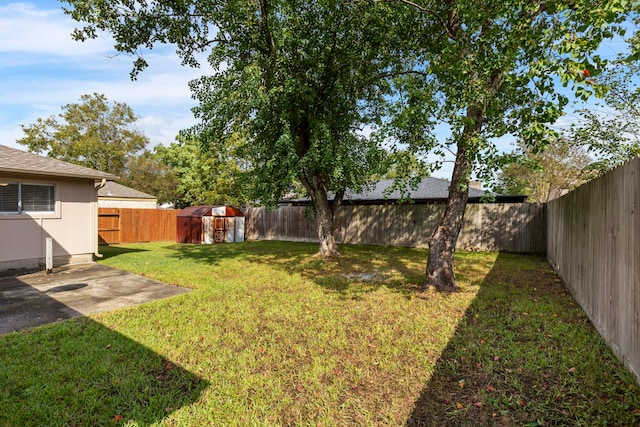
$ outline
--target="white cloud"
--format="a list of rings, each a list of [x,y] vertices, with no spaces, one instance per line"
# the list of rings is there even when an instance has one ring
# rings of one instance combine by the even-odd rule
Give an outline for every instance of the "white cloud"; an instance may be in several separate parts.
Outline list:
[[[177,114],[170,117],[166,115],[160,116],[151,115],[141,116],[137,126],[150,140],[150,148],[156,145],[167,145],[173,142],[181,130],[187,129],[196,124],[196,119],[189,113],[187,114]]]
[[[60,113],[62,105],[78,102],[82,94],[103,93],[109,100],[127,103],[141,119],[138,126],[150,139],[151,145],[171,143],[181,129],[189,128],[196,123],[191,110],[197,103],[191,97],[188,81],[213,72],[204,60],[201,69],[184,67],[172,46],[160,46],[144,54],[150,66],[133,81],[129,79],[134,59],[124,54],[114,55],[112,38],[105,36],[83,43],[72,41],[70,34],[75,26],[80,26],[62,11],[61,4],[56,0],[41,0],[36,3],[31,2],[10,3],[0,7],[0,90],[0,144],[21,148],[14,141],[23,136],[19,125],[33,123],[39,117],[43,118]]]
[[[14,148],[20,149],[26,151],[25,147],[18,144],[15,141],[20,138],[24,136],[24,135],[19,127],[2,127],[0,130],[0,141],[2,141],[2,145],[5,145]]]
[[[50,7],[45,8],[37,8],[34,4],[26,2],[20,3],[11,3],[0,7],[0,52],[32,53],[61,56],[76,56],[80,54],[87,54],[108,50],[113,44],[113,40],[106,36],[102,36],[90,43],[79,43],[72,40],[71,33],[76,26],[71,17],[65,15],[59,2],[52,1]]]

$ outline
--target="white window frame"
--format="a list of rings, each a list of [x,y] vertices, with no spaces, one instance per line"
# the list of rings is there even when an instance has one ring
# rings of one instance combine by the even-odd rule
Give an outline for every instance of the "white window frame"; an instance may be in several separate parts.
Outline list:
[[[40,183],[16,180],[9,180],[5,181],[3,179],[0,183],[5,183],[9,185],[18,185],[18,200],[17,209],[14,211],[6,211],[0,212],[0,215],[17,215],[40,216],[56,215],[58,207],[58,186],[54,183]],[[23,186],[44,187],[53,188],[52,210],[29,210],[23,208]]]

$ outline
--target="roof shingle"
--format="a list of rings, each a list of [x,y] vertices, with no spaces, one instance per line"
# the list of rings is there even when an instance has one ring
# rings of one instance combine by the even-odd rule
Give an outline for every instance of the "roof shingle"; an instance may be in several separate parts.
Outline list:
[[[348,189],[345,193],[342,201],[346,203],[363,204],[380,204],[393,203],[409,199],[415,202],[439,202],[448,200],[450,181],[443,179],[431,177],[424,177],[420,181],[415,189],[408,186],[405,189],[403,195],[401,190],[397,189],[387,192],[394,184],[395,180],[382,180],[370,184],[370,186],[359,193],[354,192]],[[470,186],[469,191],[469,200],[476,200],[492,194]],[[284,199],[281,203],[296,203],[305,204],[309,202],[309,198],[305,197],[300,199]],[[333,200],[334,194],[328,194],[329,200]]]
[[[448,199],[450,182],[444,179],[429,177],[423,177],[416,188],[407,187],[405,197],[414,200]],[[373,184],[373,186],[359,193],[355,193],[349,190],[344,194],[344,201],[365,201],[400,200],[403,196],[400,190],[394,190],[387,195],[385,191],[394,184],[394,180],[382,180]],[[469,187],[469,198],[483,197],[489,195],[482,190]]]
[[[6,146],[0,144],[0,173],[4,172],[9,173],[18,173],[39,175],[91,179],[118,179],[115,175],[81,166],[55,159],[23,151]]]
[[[140,191],[120,184],[112,181],[108,181],[105,186],[98,190],[98,197],[108,198],[129,199],[152,199],[156,201],[157,197]]]

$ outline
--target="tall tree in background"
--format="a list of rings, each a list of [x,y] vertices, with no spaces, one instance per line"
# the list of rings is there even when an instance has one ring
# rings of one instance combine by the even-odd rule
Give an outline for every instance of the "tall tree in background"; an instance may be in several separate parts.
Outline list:
[[[164,0],[152,2],[121,0],[65,0],[74,7],[67,13],[87,26],[75,32],[78,40],[95,39],[98,30],[105,30],[115,35],[117,50],[137,55],[141,49],[159,43],[175,43],[184,63],[194,65],[196,52],[210,50],[209,61],[217,73],[192,82],[192,91],[201,104],[195,111],[202,124],[195,129],[200,140],[215,147],[240,133],[247,138],[246,148],[260,201],[271,206],[290,188],[294,180],[299,180],[315,205],[318,226],[319,254],[326,256],[340,255],[333,234],[333,213],[347,187],[357,192],[365,183],[371,166],[379,160],[381,153],[374,142],[358,133],[364,125],[373,121],[376,111],[366,107],[378,104],[386,88],[379,86],[381,74],[388,62],[389,22],[385,17],[386,5],[375,5],[368,2],[335,0],[233,0],[215,1],[187,0],[179,2]],[[138,56],[134,64],[134,74],[146,66],[144,59]]]
[[[225,147],[218,145],[216,151],[203,150],[202,144],[195,136],[181,135],[177,140],[168,146],[156,146],[155,155],[161,162],[169,167],[175,175],[177,182],[176,189],[178,197],[173,200],[177,207],[182,207],[206,204],[222,204],[238,206],[245,205],[249,200],[249,195],[244,186],[243,176],[245,172],[241,169],[242,161],[235,156],[237,145],[229,144]]]
[[[145,149],[144,151],[129,159],[126,166],[125,171],[121,177],[120,183],[124,185],[152,195],[156,196],[159,204],[170,203],[176,204],[180,197],[178,190],[178,181],[175,173],[170,166],[164,163],[155,153]]]
[[[44,119],[38,118],[36,123],[21,126],[26,136],[16,141],[21,145],[25,145],[29,151],[36,153],[45,153],[50,157],[118,175],[123,175],[127,162],[143,149],[148,143],[148,138],[134,127],[138,119],[127,104],[116,102],[110,103],[103,94],[81,95],[80,103],[68,104],[62,107],[63,113]]]
[[[640,155],[640,87],[637,80],[637,63],[628,63],[624,61],[618,61],[614,67],[609,67],[598,80],[602,82],[607,86],[608,90],[604,98],[593,107],[578,110],[579,119],[565,135],[574,143],[583,146],[591,153],[595,160],[590,168],[602,174],[629,159]]]
[[[607,66],[597,78],[584,76],[588,84],[602,83],[607,89],[605,95],[587,107],[583,105],[576,112],[578,119],[570,128],[562,130],[562,137],[551,144],[543,151],[534,152],[520,143],[515,153],[520,161],[505,165],[499,176],[499,192],[528,195],[531,201],[544,203],[559,196],[629,160],[640,155],[640,88],[637,81],[637,65],[632,49],[620,52],[619,56]],[[637,34],[633,34],[631,41],[637,40]]]
[[[606,68],[596,81],[603,82],[607,88],[606,95],[588,108],[584,107],[577,111],[579,120],[568,129],[562,130],[562,137],[555,140],[543,150],[535,151],[519,142],[515,155],[518,161],[507,164],[503,167],[498,177],[498,191],[507,194],[524,194],[529,196],[529,200],[538,203],[545,203],[554,199],[632,158],[640,156],[640,89],[635,78],[636,72],[632,64],[627,63],[626,58],[622,58]],[[595,83],[596,79],[589,77],[591,84]]]
[[[398,128],[399,141],[408,140],[414,152],[451,151],[455,157],[449,196],[442,219],[430,238],[426,272],[426,287],[432,286],[444,290],[457,290],[454,274],[454,253],[467,202],[469,182],[472,175],[490,176],[499,165],[494,139],[507,134],[514,135],[534,149],[543,148],[556,135],[547,127],[559,118],[568,99],[557,90],[557,81],[572,85],[577,95],[585,98],[594,91],[601,91],[600,85],[588,85],[585,79],[586,74],[593,75],[603,67],[603,61],[593,53],[600,43],[621,28],[615,25],[624,19],[624,1],[576,1],[472,0],[443,1],[397,0],[421,14],[421,30],[415,35],[414,65],[396,70],[396,83],[401,95],[397,101],[397,112],[391,124]],[[435,133],[437,124],[443,124],[450,129],[450,136],[443,142]]]
[[[392,150],[383,152],[382,160],[379,164],[378,170],[373,173],[371,177],[371,181],[386,180],[406,180],[414,177],[421,178],[429,175],[431,169],[424,160],[417,157],[413,152],[406,150]]]
[[[518,161],[504,165],[498,177],[498,192],[505,194],[515,194],[528,196],[528,201],[535,203],[545,203],[558,197],[576,188],[595,176],[594,171],[590,169],[591,161],[586,148],[583,146],[574,144],[569,141],[560,138],[551,142],[544,150],[536,152],[525,144],[519,143],[517,149],[513,154]]]

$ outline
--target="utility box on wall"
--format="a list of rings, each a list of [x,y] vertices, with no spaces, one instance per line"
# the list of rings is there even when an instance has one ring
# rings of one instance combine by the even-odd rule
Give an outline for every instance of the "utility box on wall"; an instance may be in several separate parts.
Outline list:
[[[179,243],[192,243],[201,244],[244,242],[244,215],[241,210],[228,206],[195,206],[183,209],[177,216],[176,221],[176,241]]]

